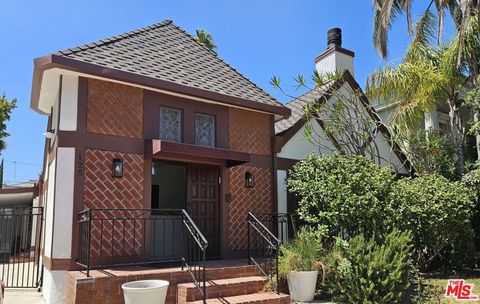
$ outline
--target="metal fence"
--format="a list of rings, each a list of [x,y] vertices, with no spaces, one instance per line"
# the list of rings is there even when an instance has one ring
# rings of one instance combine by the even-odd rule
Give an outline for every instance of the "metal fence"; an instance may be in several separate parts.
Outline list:
[[[205,272],[207,241],[203,235],[185,210],[153,209],[88,209],[78,214],[79,234],[77,264],[84,268],[88,277],[90,269],[108,268],[126,265],[139,265],[152,264],[180,266],[187,269],[191,275],[192,281],[198,288],[204,299],[206,298],[205,286],[206,282]]]
[[[15,208],[4,208],[0,209],[0,264],[1,279],[8,288],[39,288],[42,284],[42,275],[43,269],[41,261],[40,250],[42,239],[43,207],[17,207]]]

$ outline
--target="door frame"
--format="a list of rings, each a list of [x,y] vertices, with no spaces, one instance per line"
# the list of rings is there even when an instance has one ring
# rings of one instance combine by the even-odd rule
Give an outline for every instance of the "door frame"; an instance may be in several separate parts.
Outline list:
[[[152,175],[151,173],[153,162],[157,161],[166,162],[171,162],[184,163],[187,167],[187,180],[188,178],[188,166],[193,165],[215,167],[218,169],[220,179],[220,183],[218,188],[219,220],[219,259],[231,258],[235,258],[234,256],[230,256],[228,247],[229,239],[229,225],[228,220],[230,203],[225,202],[225,194],[229,192],[229,179],[228,169],[224,160],[208,160],[203,161],[193,157],[177,157],[172,155],[171,157],[167,156],[161,157],[149,157],[145,158],[144,167],[144,200],[143,204],[144,208],[151,209],[151,203]],[[187,181],[187,188],[188,186],[188,179]]]

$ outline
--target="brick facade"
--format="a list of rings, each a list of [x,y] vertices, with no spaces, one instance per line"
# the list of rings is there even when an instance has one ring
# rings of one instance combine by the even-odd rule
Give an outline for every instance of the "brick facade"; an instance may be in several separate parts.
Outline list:
[[[144,166],[143,155],[122,153],[108,151],[92,150],[85,150],[85,157],[84,203],[84,209],[105,208],[143,208]],[[143,250],[142,227],[141,223],[136,223],[135,230],[133,221],[117,221],[114,229],[112,229],[113,221],[92,221],[92,243],[91,252],[93,257],[114,255],[117,256],[138,254]],[[121,179],[112,177],[112,158],[118,158],[123,160],[124,170],[124,175]],[[107,214],[98,212],[94,214],[93,218],[110,218],[116,214]],[[102,241],[99,240],[102,235]],[[124,234],[125,238],[121,235]]]
[[[267,168],[248,167],[244,166],[233,167],[229,171],[229,179],[230,191],[232,195],[232,200],[229,211],[229,249],[233,251],[247,249],[247,244],[246,217],[248,212],[261,213],[272,212],[272,174],[271,169]],[[253,188],[245,188],[245,171],[254,174],[256,186]]]
[[[235,108],[229,108],[229,149],[261,155],[272,155],[272,146],[271,148],[273,134],[272,131],[272,123],[269,115],[262,113]]]
[[[246,216],[248,212],[272,212],[272,197],[273,193],[272,176],[272,168],[267,167],[237,166],[233,167],[228,170],[229,182],[229,191],[232,197],[232,201],[229,208],[229,251],[246,250],[247,246]],[[272,156],[272,150],[271,141],[273,136],[270,116],[266,114],[234,108],[230,108],[229,115],[229,149],[260,155],[268,156]],[[253,188],[245,188],[245,172],[251,172],[255,177],[255,182],[256,186]]]
[[[87,109],[87,132],[99,134],[111,135],[124,137],[139,138],[143,138],[143,90],[135,87],[93,79],[88,79],[88,86]]]

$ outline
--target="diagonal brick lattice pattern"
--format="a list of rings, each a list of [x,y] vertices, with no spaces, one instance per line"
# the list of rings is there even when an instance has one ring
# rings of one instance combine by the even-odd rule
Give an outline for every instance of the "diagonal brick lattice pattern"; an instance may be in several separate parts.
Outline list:
[[[232,198],[229,211],[229,233],[230,251],[243,250],[247,248],[247,241],[246,218],[248,212],[259,213],[272,212],[272,179],[271,170],[267,168],[247,167],[240,166],[229,169],[229,185]],[[245,172],[254,173],[256,186],[253,188],[245,188]]]
[[[88,79],[87,125],[87,131],[91,133],[111,135],[134,138],[142,138],[143,134],[143,90],[138,88],[115,83],[102,81],[93,79]]]
[[[142,155],[95,150],[85,150],[84,208],[143,208],[143,201],[144,161]],[[92,243],[91,252],[94,257],[115,255],[116,256],[138,254],[143,250],[143,245],[142,232],[143,228],[142,224],[137,222],[134,229],[134,221],[131,220],[127,221],[102,221],[92,221]],[[113,178],[111,174],[112,158],[118,158],[123,160],[124,170],[124,176],[121,178]],[[102,218],[110,218],[116,214],[99,214],[98,216]]]
[[[272,155],[271,143],[272,137],[270,116],[266,114],[235,108],[230,108],[229,113],[229,149],[240,151],[256,154],[267,155]]]

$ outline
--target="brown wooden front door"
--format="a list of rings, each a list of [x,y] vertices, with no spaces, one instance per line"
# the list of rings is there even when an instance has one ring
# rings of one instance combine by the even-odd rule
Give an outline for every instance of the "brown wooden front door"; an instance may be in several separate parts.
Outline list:
[[[188,181],[187,202],[187,210],[190,215],[200,230],[204,235],[208,241],[207,258],[213,258],[219,257],[220,230],[219,229],[219,168],[211,166],[189,165],[187,177]]]

